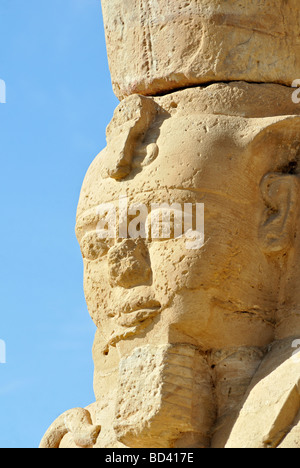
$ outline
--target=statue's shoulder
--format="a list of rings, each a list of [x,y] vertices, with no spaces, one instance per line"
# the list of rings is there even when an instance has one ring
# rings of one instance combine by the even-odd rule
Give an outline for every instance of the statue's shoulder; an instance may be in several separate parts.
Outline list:
[[[242,405],[226,446],[228,448],[300,448],[300,442],[300,337],[294,337],[273,343],[257,371],[251,383]]]

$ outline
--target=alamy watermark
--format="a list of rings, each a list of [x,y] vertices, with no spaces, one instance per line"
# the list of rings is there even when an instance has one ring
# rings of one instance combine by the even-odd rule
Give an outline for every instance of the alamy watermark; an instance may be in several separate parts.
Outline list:
[[[6,102],[6,84],[4,80],[0,79],[0,104],[5,104]],[[0,364],[6,364],[6,345],[5,341],[0,339]]]
[[[6,364],[6,344],[4,340],[0,340],[0,364]]]
[[[292,348],[296,350],[292,353],[292,359],[294,363],[300,363],[300,339],[295,339],[292,343]],[[300,102],[300,79],[295,79],[292,84],[293,89],[294,88],[298,88],[292,93],[292,100],[294,104],[299,104]]]
[[[300,79],[297,79],[293,81],[292,86],[293,88],[297,88],[292,94],[292,100],[294,104],[299,104],[300,102]]]
[[[5,104],[6,102],[6,84],[4,80],[0,79],[0,104]]]
[[[202,203],[161,203],[152,203],[149,208],[144,204],[140,203],[136,203],[129,205],[127,196],[124,195],[119,198],[118,208],[112,203],[101,204],[97,208],[97,213],[99,220],[97,227],[97,234],[100,239],[125,239],[129,238],[134,239],[140,238],[150,240],[160,240],[184,238],[186,241],[185,245],[188,250],[193,250],[200,249],[204,244],[204,204]]]
[[[292,348],[296,350],[292,353],[292,359],[294,363],[300,363],[300,339],[295,339],[292,344]]]

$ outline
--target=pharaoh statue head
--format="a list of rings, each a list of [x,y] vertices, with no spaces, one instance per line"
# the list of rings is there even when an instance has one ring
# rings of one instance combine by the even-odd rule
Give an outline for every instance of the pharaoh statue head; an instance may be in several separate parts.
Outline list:
[[[131,446],[164,446],[180,439],[206,447],[216,414],[227,412],[232,403],[231,398],[218,403],[213,396],[213,375],[221,352],[223,358],[234,349],[243,354],[244,370],[239,387],[244,393],[266,347],[274,341],[300,334],[299,295],[296,285],[297,276],[299,197],[300,116],[291,99],[291,89],[276,85],[260,85],[237,82],[183,90],[162,97],[152,98],[135,95],[125,99],[117,109],[107,132],[107,146],[92,163],[84,182],[78,207],[77,234],[84,260],[84,288],[89,311],[98,329],[94,346],[95,372],[95,391],[97,400],[106,400],[108,387],[116,400],[114,428],[122,442]],[[195,206],[204,205],[204,243],[195,248],[189,248],[188,238],[184,235],[174,236],[175,213],[186,206]],[[170,211],[171,228],[168,237],[154,238],[143,229],[154,207]],[[118,229],[115,237],[100,235],[110,206],[114,206]],[[184,414],[184,406],[197,408],[178,425],[180,411]],[[188,381],[194,382],[186,394],[178,395],[174,388],[185,388]],[[160,392],[153,416],[147,405],[155,400],[155,391]],[[129,236],[132,225],[140,225],[135,237]],[[128,217],[121,216],[125,199]],[[185,382],[181,375],[182,367],[188,369]],[[165,438],[160,434],[165,423]]]
[[[107,129],[107,145],[91,164],[84,181],[78,206],[76,232],[83,256],[85,295],[89,312],[97,328],[93,350],[95,402],[85,409],[76,409],[61,416],[47,432],[41,446],[164,448],[282,447],[300,444],[300,362],[294,352],[300,342],[300,291],[298,286],[300,247],[299,225],[300,191],[300,108],[293,102],[291,84],[300,72],[299,53],[299,2],[295,0],[262,2],[258,0],[244,2],[213,0],[170,1],[102,0],[108,54],[114,91],[121,101]]]

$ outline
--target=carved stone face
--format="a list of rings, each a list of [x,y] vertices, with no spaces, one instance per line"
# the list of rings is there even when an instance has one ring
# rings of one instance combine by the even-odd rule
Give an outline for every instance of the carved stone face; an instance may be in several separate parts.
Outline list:
[[[61,416],[45,436],[44,446],[55,445],[67,433],[60,447],[74,445],[99,447],[166,448],[191,448],[237,446],[276,446],[289,429],[294,445],[298,419],[297,371],[293,361],[300,331],[299,257],[300,253],[299,214],[300,109],[295,108],[291,98],[291,89],[283,86],[230,83],[190,89],[161,97],[150,98],[134,95],[120,103],[107,130],[107,148],[94,160],[85,178],[79,202],[76,229],[84,260],[84,286],[88,309],[97,327],[93,351],[95,367],[94,386],[96,401],[85,410],[77,409]],[[178,234],[177,212],[197,204],[205,207],[205,242],[191,248],[185,237]],[[175,207],[168,237],[154,236],[152,226],[148,237],[147,220],[162,203],[171,210]],[[118,216],[120,232],[110,235],[111,224]],[[250,413],[254,415],[261,431],[254,430],[253,421],[248,422]],[[266,406],[265,389],[271,402]],[[126,223],[124,219],[124,200],[126,200]],[[291,411],[283,418],[287,405]]]
[[[104,354],[108,354],[112,345],[129,350],[142,343],[190,343],[204,349],[238,346],[263,346],[274,339],[275,312],[278,302],[279,273],[275,267],[279,257],[290,246],[292,223],[278,208],[275,195],[280,192],[288,214],[291,189],[298,179],[295,174],[299,143],[296,139],[298,120],[280,116],[287,96],[285,89],[265,106],[243,98],[247,85],[215,85],[213,94],[209,89],[191,89],[153,100],[136,96],[122,102],[108,130],[108,146],[91,165],[84,183],[78,209],[77,233],[84,259],[84,286],[89,311],[101,333]],[[144,204],[151,214],[151,203],[205,204],[205,245],[199,249],[187,250],[185,238],[153,239],[101,239],[97,236],[98,206],[105,203],[113,203],[117,208],[121,196],[127,196],[129,204]],[[271,96],[269,87],[260,88],[260,94]],[[143,116],[143,98],[147,107]],[[283,88],[274,86],[276,91]],[[286,232],[286,222],[290,223]]]

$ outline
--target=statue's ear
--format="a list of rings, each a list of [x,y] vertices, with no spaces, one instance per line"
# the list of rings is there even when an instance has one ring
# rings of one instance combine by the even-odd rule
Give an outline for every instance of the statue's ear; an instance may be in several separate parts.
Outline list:
[[[264,214],[264,218],[259,229],[259,239],[262,250],[267,254],[283,252],[289,250],[293,243],[296,230],[296,222],[298,215],[300,184],[298,177],[296,175],[280,173],[270,173],[265,176],[261,183],[261,191],[266,205],[266,209]]]
[[[293,245],[296,231],[296,222],[299,210],[299,201],[300,185],[299,181],[300,167],[300,116],[295,115],[254,119],[251,123],[251,129],[248,133],[248,139],[247,143],[251,156],[266,174],[260,184],[261,193],[265,203],[265,209],[262,216],[258,234],[259,242],[262,250],[267,254],[285,252]]]

